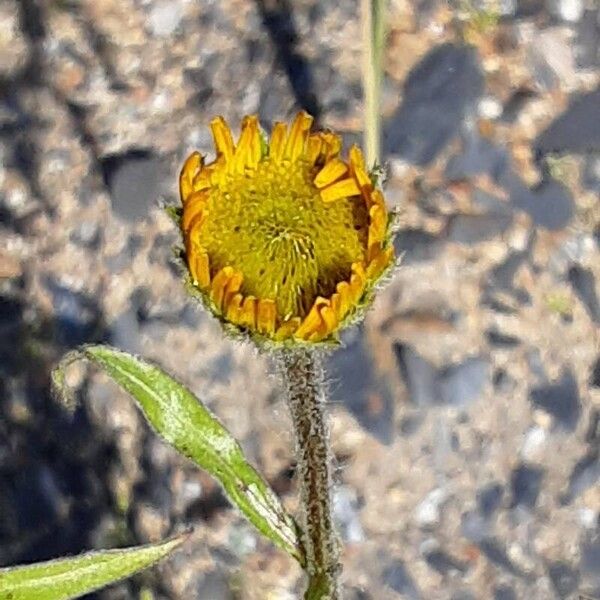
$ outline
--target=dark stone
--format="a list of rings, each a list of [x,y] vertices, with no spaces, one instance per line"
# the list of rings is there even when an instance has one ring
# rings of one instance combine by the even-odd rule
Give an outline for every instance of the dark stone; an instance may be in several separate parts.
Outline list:
[[[481,544],[488,538],[490,531],[490,521],[482,516],[479,511],[472,510],[463,514],[461,520],[461,532],[464,537],[475,544]]]
[[[452,571],[457,571],[464,574],[468,569],[468,565],[465,563],[448,554],[444,551],[440,549],[435,549],[425,554],[425,560],[429,566],[441,574],[445,575]]]
[[[510,123],[514,123],[524,108],[531,100],[537,96],[536,92],[527,88],[520,88],[511,95],[503,108],[501,119],[505,122]]]
[[[581,558],[580,567],[582,575],[587,575],[594,579],[597,584],[600,585],[600,533],[596,532],[596,534],[584,543],[582,544],[581,551]]]
[[[448,239],[452,242],[466,244],[474,244],[491,239],[503,233],[509,228],[512,223],[513,218],[511,214],[490,213],[481,215],[470,215],[464,214],[454,215],[450,217],[448,225]]]
[[[396,561],[385,568],[382,574],[382,580],[385,585],[400,594],[408,600],[419,600],[421,596],[412,578],[406,569],[403,562]]]
[[[442,371],[439,379],[440,393],[442,401],[446,404],[461,407],[465,407],[477,399],[482,392],[485,385],[489,380],[490,376],[490,369],[488,360],[481,357],[472,357],[459,364],[448,367]]]
[[[107,266],[113,273],[117,273],[129,267],[143,243],[143,238],[136,234],[131,234],[122,249],[116,254],[107,257],[106,262]]]
[[[394,238],[394,246],[397,256],[402,255],[402,264],[408,265],[424,261],[433,260],[439,253],[445,243],[435,236],[419,229],[410,229],[400,231]]]
[[[213,598],[221,600],[233,600],[235,596],[231,590],[230,582],[226,573],[219,571],[214,571],[202,575],[200,581],[197,582],[193,596],[200,598]]]
[[[418,415],[408,415],[403,417],[400,423],[400,433],[405,436],[409,437],[416,433],[420,427],[422,423],[422,418]]]
[[[421,165],[431,162],[459,131],[464,118],[482,93],[483,85],[483,77],[476,52],[469,47],[445,43],[430,51],[410,73],[405,83],[402,104],[383,128],[385,134],[384,145],[386,153],[398,155],[411,162]]]
[[[408,346],[400,344],[396,344],[394,348],[400,371],[408,390],[410,401],[415,405],[422,408],[431,406],[439,402],[439,386],[436,368],[416,353],[414,349]]]
[[[511,487],[512,493],[511,508],[522,506],[532,509],[535,507],[541,488],[544,474],[544,470],[540,468],[525,464],[520,464],[513,472],[511,478]]]
[[[451,599],[452,600],[476,600],[474,595],[470,592],[463,590],[462,590],[452,594]]]
[[[102,235],[98,223],[91,221],[83,221],[74,228],[70,234],[70,240],[77,245],[92,250],[98,250],[102,239]]]
[[[480,514],[488,520],[500,507],[502,502],[504,491],[503,486],[496,482],[487,485],[479,491],[477,498]]]
[[[580,576],[578,571],[572,569],[567,563],[558,562],[550,565],[548,569],[548,573],[554,588],[560,598],[569,598],[574,591],[576,590],[579,583]]]
[[[344,346],[330,356],[326,366],[328,377],[333,383],[331,387],[332,401],[342,403],[351,411],[363,427],[383,443],[388,444],[392,442],[394,435],[394,398],[390,384],[386,378],[378,375],[362,329],[358,328],[347,331],[343,337]]]
[[[592,449],[575,464],[570,476],[568,490],[566,496],[562,498],[563,504],[568,504],[584,492],[596,484],[600,479],[600,458],[598,449]]]
[[[582,182],[583,186],[595,193],[600,195],[600,153],[587,158],[583,171]]]
[[[551,230],[561,230],[569,224],[574,214],[574,203],[570,190],[561,183],[554,180],[544,180],[535,189],[530,189],[516,176],[508,177],[507,188],[514,207],[527,213],[531,218],[535,226],[542,227]]]
[[[499,567],[515,576],[524,577],[524,574],[518,566],[514,564],[503,547],[497,539],[493,538],[486,538],[479,543],[479,547],[481,551],[488,560]]]
[[[536,408],[543,410],[553,416],[558,425],[568,430],[573,430],[576,426],[580,416],[581,406],[577,384],[576,380],[572,372],[567,370],[563,374],[560,380],[556,383],[546,384],[530,390],[530,400]]]
[[[488,174],[495,180],[507,167],[509,160],[507,151],[493,144],[489,141],[475,134],[464,137],[462,152],[453,156],[449,159],[445,169],[446,177],[449,181],[458,181],[467,179],[480,174]]]
[[[92,341],[97,337],[101,318],[101,313],[96,302],[84,294],[70,289],[49,276],[45,280],[45,287],[51,293],[58,341],[68,346],[73,346]]]
[[[516,9],[515,16],[519,18],[524,17],[531,17],[536,15],[543,11],[545,4],[544,0],[517,0],[517,5]]]
[[[490,284],[504,290],[512,290],[514,277],[520,268],[529,256],[529,250],[524,251],[514,251],[508,254],[507,258],[493,269],[490,274]]]
[[[501,332],[495,328],[489,328],[485,333],[486,338],[491,345],[494,346],[504,348],[513,348],[519,345],[521,341],[518,337],[507,334]]]
[[[585,441],[589,444],[595,447],[600,447],[600,409],[593,408],[590,413],[589,424],[586,432]]]
[[[595,279],[591,270],[578,266],[572,266],[568,272],[568,278],[571,285],[579,298],[584,305],[589,316],[596,324],[600,324],[600,303],[597,296],[595,286]]]
[[[131,150],[121,154],[108,156],[102,160],[102,167],[105,181],[110,191],[113,209],[118,216],[127,221],[136,221],[145,218],[153,206],[157,204],[160,192],[162,162],[154,153],[148,150]]]
[[[577,34],[575,44],[577,66],[584,68],[592,68],[600,66],[600,12],[596,9],[585,10],[576,30]]]
[[[517,600],[516,594],[512,588],[508,586],[501,586],[494,589],[494,600]]]
[[[493,385],[495,390],[501,393],[507,393],[515,389],[516,385],[515,379],[508,374],[505,369],[499,368],[494,373],[492,380]]]
[[[109,338],[111,344],[120,349],[135,354],[140,352],[141,348],[141,344],[139,338],[140,332],[139,323],[135,309],[130,306],[127,310],[123,311],[110,325]]]
[[[584,153],[600,151],[600,87],[591,92],[577,96],[571,103],[565,112],[552,122],[548,128],[539,135],[534,145],[537,153],[541,155],[552,153]]]

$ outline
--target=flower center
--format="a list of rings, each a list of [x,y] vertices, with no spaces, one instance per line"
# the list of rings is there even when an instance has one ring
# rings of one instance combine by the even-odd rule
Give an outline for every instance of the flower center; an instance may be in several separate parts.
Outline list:
[[[243,274],[242,294],[274,300],[280,317],[305,316],[318,296],[329,297],[335,292],[337,282],[349,279],[352,263],[365,259],[368,233],[368,215],[365,203],[356,198],[342,198],[332,202],[323,202],[313,181],[319,169],[302,158],[277,162],[265,156],[254,169],[246,169],[244,174],[228,173],[217,186],[212,187],[206,206],[208,216],[201,229],[201,243],[210,257],[211,276],[228,265]]]

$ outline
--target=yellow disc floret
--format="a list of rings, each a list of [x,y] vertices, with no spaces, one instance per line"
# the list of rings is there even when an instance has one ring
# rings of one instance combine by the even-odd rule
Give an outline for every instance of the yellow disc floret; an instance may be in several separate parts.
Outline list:
[[[359,305],[361,299],[393,260],[393,250],[389,245],[386,209],[381,192],[374,187],[366,170],[360,149],[353,147],[347,162],[340,158],[341,140],[330,132],[309,133],[313,118],[301,111],[288,131],[284,123],[275,123],[268,145],[263,139],[256,116],[245,117],[237,146],[225,121],[220,116],[211,123],[217,154],[216,160],[206,166],[199,153],[192,154],[185,163],[179,180],[183,207],[181,226],[185,243],[185,254],[192,282],[204,295],[220,318],[246,330],[277,340],[290,339],[319,341],[332,336]]]

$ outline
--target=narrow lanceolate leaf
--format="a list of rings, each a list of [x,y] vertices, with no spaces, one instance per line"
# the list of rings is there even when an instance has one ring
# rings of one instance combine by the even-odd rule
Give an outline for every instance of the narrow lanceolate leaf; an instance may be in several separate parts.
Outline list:
[[[208,409],[186,388],[156,366],[123,352],[107,346],[96,345],[83,347],[79,352],[67,356],[53,375],[55,385],[64,392],[64,370],[66,366],[81,357],[87,358],[102,368],[112,379],[133,396],[149,422],[158,434],[181,453],[195,462],[218,480],[231,500],[260,532],[304,565],[304,558],[295,521],[287,514],[273,490],[246,460],[239,444]]]
[[[107,550],[87,553],[79,556],[28,565],[0,569],[0,600],[66,600],[78,597],[120,580],[148,567],[163,558],[180,545],[188,537],[184,536],[160,543],[118,550]]]

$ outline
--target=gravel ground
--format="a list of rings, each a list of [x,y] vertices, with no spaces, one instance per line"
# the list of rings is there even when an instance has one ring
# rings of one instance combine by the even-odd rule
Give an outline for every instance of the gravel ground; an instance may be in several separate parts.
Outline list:
[[[347,599],[469,600],[600,598],[600,9],[596,0],[467,0],[453,5],[437,0],[390,0],[383,97],[386,196],[390,206],[401,208],[402,229],[395,242],[405,265],[377,300],[363,327],[346,332],[345,346],[329,359],[332,431],[336,460],[335,511],[344,540],[344,581]],[[265,127],[303,107],[350,142],[361,137],[360,26],[355,2],[326,0],[201,0],[3,0],[0,13],[0,566],[89,550],[153,541],[192,525],[194,533],[183,549],[157,569],[90,597],[105,600],[139,598],[144,590],[157,600],[293,599],[300,596],[302,575],[292,561],[260,538],[228,504],[215,483],[155,438],[127,398],[101,374],[83,370],[72,373],[80,404],[70,414],[49,393],[49,370],[67,350],[85,342],[107,342],[155,360],[188,384],[219,416],[293,511],[296,500],[289,422],[271,364],[251,348],[223,339],[218,326],[185,295],[171,257],[177,233],[159,205],[177,203],[176,173],[191,149],[212,153],[207,123],[217,113],[236,124],[244,114],[258,112]]]

